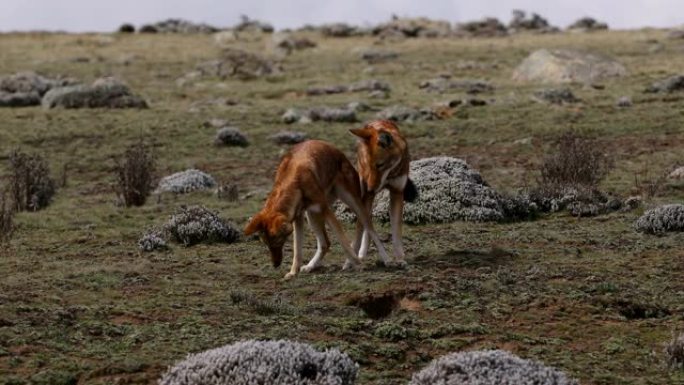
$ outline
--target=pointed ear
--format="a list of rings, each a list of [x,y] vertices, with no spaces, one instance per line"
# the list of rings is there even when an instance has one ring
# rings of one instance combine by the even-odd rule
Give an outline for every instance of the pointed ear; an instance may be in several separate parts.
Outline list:
[[[247,236],[251,235],[254,233],[263,229],[263,218],[261,214],[262,213],[257,213],[246,226],[244,230],[244,235]]]
[[[369,140],[373,135],[373,130],[366,127],[362,127],[364,128],[350,129],[351,133],[356,136],[365,140]]]

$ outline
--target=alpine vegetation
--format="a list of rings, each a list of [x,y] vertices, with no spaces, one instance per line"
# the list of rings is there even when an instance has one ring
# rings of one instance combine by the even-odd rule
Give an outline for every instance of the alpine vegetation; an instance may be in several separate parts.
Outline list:
[[[404,210],[404,222],[411,224],[443,223],[461,220],[470,221],[501,221],[535,216],[536,205],[522,198],[504,196],[490,187],[478,172],[474,170],[463,160],[449,157],[431,157],[411,162],[409,176],[416,186],[420,197],[414,202],[406,204]],[[389,194],[385,190],[378,195],[372,216],[384,222],[389,221]]]
[[[647,211],[635,222],[634,226],[637,231],[649,234],[662,234],[669,232],[684,231],[684,205],[680,204],[667,204]]]
[[[117,193],[127,207],[134,206],[143,206],[153,188],[153,176],[155,168],[155,161],[147,146],[142,142],[131,145],[125,152],[121,159],[117,160],[115,169],[117,177]]]
[[[166,371],[159,381],[159,385],[242,385],[260,384],[279,385],[349,385],[354,384],[357,376],[358,366],[345,354],[335,349],[319,352],[310,345],[286,340],[267,341],[248,340],[191,355]]]
[[[499,350],[491,350],[487,351],[473,351],[452,353],[434,360],[424,369],[413,375],[409,385],[500,385],[578,385],[577,381],[569,378],[562,372],[535,361],[523,359],[505,351]]]
[[[172,174],[161,179],[157,188],[154,192],[159,193],[164,192],[181,193],[186,193],[199,190],[204,190],[216,187],[217,184],[214,178],[210,175],[196,169],[188,169],[188,170]]]
[[[245,147],[249,145],[248,139],[238,128],[234,127],[228,126],[221,128],[217,131],[215,141],[215,145],[230,146],[236,146]]]
[[[164,231],[159,229],[152,229],[143,234],[143,235],[138,241],[138,246],[141,251],[146,252],[150,252],[158,250],[164,250],[168,249],[167,240],[166,242]]]
[[[29,154],[17,151],[10,153],[9,162],[10,175],[9,178],[9,189],[16,211],[25,211],[23,210],[36,211],[46,207],[51,201],[56,191],[56,184],[54,180],[50,175],[48,164],[42,156],[38,154]]]
[[[308,136],[305,132],[289,131],[281,131],[268,137],[270,140],[276,144],[283,145],[290,145],[299,143],[308,140]]]
[[[45,94],[42,100],[43,107],[49,109],[58,107],[67,108],[136,108],[143,109],[148,108],[148,104],[144,99],[137,95],[133,94],[129,87],[121,81],[115,78],[110,77],[106,77],[95,80],[91,85],[75,85],[53,88]]]
[[[189,246],[200,243],[214,243],[218,242],[231,243],[236,242],[240,237],[241,232],[232,224],[221,218],[215,213],[202,206],[192,206],[188,207],[182,206],[170,219],[164,226],[164,230],[176,241],[186,246]]]
[[[671,341],[665,346],[665,353],[667,362],[670,368],[679,368],[684,369],[684,332],[677,335],[673,333],[673,337]]]

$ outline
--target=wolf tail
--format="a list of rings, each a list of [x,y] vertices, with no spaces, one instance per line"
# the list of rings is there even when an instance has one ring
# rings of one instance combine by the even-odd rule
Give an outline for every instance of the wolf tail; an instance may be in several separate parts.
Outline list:
[[[404,201],[409,202],[413,202],[418,198],[419,194],[417,189],[415,185],[412,180],[408,179],[403,191],[403,195]]]

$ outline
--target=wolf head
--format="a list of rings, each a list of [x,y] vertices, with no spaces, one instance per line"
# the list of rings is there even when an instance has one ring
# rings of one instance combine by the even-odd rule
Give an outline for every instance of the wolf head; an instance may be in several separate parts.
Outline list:
[[[288,222],[284,214],[276,213],[270,213],[262,211],[253,217],[244,230],[244,234],[248,236],[254,233],[258,232],[261,240],[268,246],[271,256],[273,266],[277,268],[281,265],[283,257],[283,247],[289,236],[293,232],[293,228],[292,224]]]

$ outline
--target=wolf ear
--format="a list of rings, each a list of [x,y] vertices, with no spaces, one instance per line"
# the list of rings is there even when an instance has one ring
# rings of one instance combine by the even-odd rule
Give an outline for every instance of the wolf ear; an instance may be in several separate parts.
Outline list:
[[[356,136],[365,140],[369,140],[373,135],[373,130],[366,127],[362,127],[364,128],[350,129],[351,133]]]
[[[251,220],[246,226],[244,230],[244,235],[247,236],[251,235],[254,233],[263,229],[263,220],[262,216],[259,212],[258,214],[254,216]]]
[[[268,222],[268,230],[269,234],[274,235],[278,234],[281,235],[289,235],[293,230],[292,224],[287,222],[287,218],[283,214],[278,214],[271,218]]]

